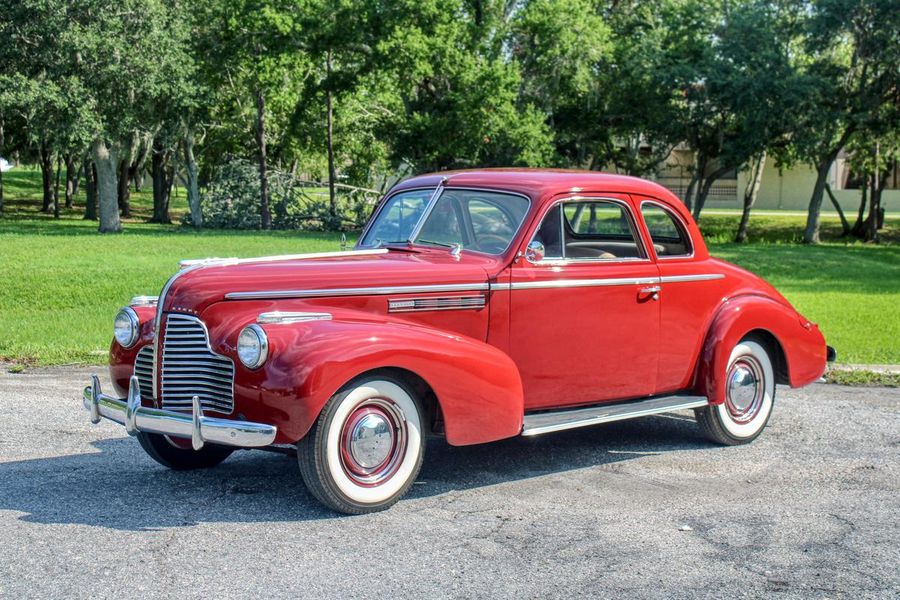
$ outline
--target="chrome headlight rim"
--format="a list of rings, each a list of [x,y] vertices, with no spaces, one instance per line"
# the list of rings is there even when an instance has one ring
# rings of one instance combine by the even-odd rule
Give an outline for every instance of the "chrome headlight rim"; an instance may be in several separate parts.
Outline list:
[[[251,370],[259,369],[266,361],[268,357],[269,346],[267,336],[263,328],[254,323],[243,328],[239,334],[236,346],[236,350],[238,358],[242,365]],[[246,360],[241,351],[241,339],[248,333],[255,336],[258,343],[259,350],[254,360]]]
[[[114,319],[114,336],[117,342],[124,348],[130,348],[134,346],[138,340],[140,333],[140,320],[136,312],[131,307],[127,306],[121,308],[117,313]],[[117,325],[121,316],[127,319],[130,329],[128,337],[119,337],[119,329]]]

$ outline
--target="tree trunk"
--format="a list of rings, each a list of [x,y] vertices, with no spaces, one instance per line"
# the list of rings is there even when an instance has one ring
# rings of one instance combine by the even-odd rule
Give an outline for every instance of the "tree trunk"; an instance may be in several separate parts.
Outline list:
[[[85,192],[86,190],[86,203],[84,217],[85,220],[97,220],[97,179],[95,166],[90,158],[86,158],[84,162]]]
[[[882,193],[885,187],[887,177],[880,177],[881,174],[876,170],[873,176],[872,185],[870,192],[869,207],[869,214],[866,223],[866,228],[865,237],[866,241],[877,243],[879,240],[878,231],[881,225],[879,217],[880,213]]]
[[[78,173],[75,164],[74,154],[68,152],[65,156],[66,176],[65,199],[65,207],[70,210],[73,206],[74,196],[77,190]]]
[[[62,157],[58,152],[57,154],[55,181],[53,192],[53,210],[54,218],[58,219],[60,215],[59,208],[60,177],[62,168]]]
[[[120,160],[118,167],[117,192],[117,203],[118,207],[121,212],[122,217],[127,218],[131,216],[130,207],[130,199],[129,176],[130,160]]]
[[[850,232],[850,227],[843,210],[832,191],[829,184],[827,182],[825,186],[825,191],[837,212],[838,212],[842,226],[842,236],[847,236]]]
[[[329,87],[326,91],[327,147],[328,171],[329,197],[329,212],[334,225],[339,225],[335,188],[335,184],[336,174],[334,156],[333,137],[333,102],[332,91],[330,87],[331,83],[332,65],[332,54],[330,50],[326,53],[326,80]]]
[[[809,244],[818,244],[820,241],[820,215],[825,186],[827,182],[827,176],[834,158],[830,154],[827,159],[819,164],[817,168],[817,176],[809,206],[807,222],[803,242]]]
[[[0,214],[2,214],[4,207],[4,197],[3,176],[2,169],[0,169]],[[5,145],[4,122],[2,118],[0,118],[0,151]]]
[[[708,162],[706,158],[703,154],[698,152],[697,156],[695,160],[694,170],[685,195],[684,202],[688,211],[692,211],[693,205],[693,196],[698,184],[705,174],[706,167]]]
[[[151,222],[168,224],[172,222],[169,214],[169,191],[167,174],[166,172],[169,161],[169,153],[160,142],[154,139],[153,148],[151,154],[151,173],[153,196],[153,214]]]
[[[861,187],[860,202],[856,220],[851,230],[851,234],[856,237],[862,237],[863,235],[864,220],[865,210],[868,204],[868,177],[866,176]]]
[[[188,128],[182,141],[183,158],[187,179],[186,185],[192,224],[196,229],[202,228],[202,216],[200,200],[198,177],[198,169],[193,149],[194,143],[193,132]]]
[[[696,203],[694,207],[693,214],[695,220],[699,220],[702,211],[705,205],[706,200],[712,185],[720,178],[732,168],[726,165],[719,168],[703,180],[703,184],[700,188]]]
[[[743,203],[743,210],[735,240],[738,244],[747,241],[747,231],[751,211],[757,199],[763,173],[767,156],[765,150],[751,166],[750,178],[745,189]]]
[[[45,142],[41,142],[39,150],[40,165],[42,174],[42,180],[43,198],[41,212],[50,212],[52,208],[53,196],[53,177],[52,154]]]
[[[119,163],[117,159],[115,147],[109,145],[101,138],[94,141],[92,149],[97,176],[97,187],[99,210],[99,229],[100,233],[118,232],[122,231],[118,205],[118,187],[117,167]]]
[[[265,135],[265,98],[261,87],[257,87],[256,94],[257,115],[256,126],[256,138],[258,151],[258,155],[260,186],[260,223],[262,229],[267,230],[271,228],[271,216],[269,202],[269,195],[267,169],[266,144]]]
[[[854,131],[854,126],[848,126],[844,131],[841,137],[817,165],[817,177],[809,204],[807,222],[804,234],[804,243],[811,244],[819,244],[820,212],[828,173],[832,164],[836,159],[840,151]]]
[[[130,169],[130,176],[133,183],[135,192],[140,192],[143,181],[144,168],[149,154],[152,152],[152,139],[145,135],[140,139],[139,148],[136,157],[133,162]]]

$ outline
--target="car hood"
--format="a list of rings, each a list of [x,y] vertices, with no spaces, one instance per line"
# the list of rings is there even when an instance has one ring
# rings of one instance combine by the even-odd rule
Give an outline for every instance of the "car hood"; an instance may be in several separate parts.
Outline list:
[[[365,295],[365,288],[436,285],[484,284],[503,268],[498,259],[466,252],[456,258],[447,251],[441,250],[394,250],[377,252],[339,253],[335,256],[315,255],[201,262],[187,267],[171,279],[160,300],[162,311],[200,313],[211,304],[227,299],[228,294],[260,292],[279,292],[282,297],[290,297],[290,293],[314,290],[322,297],[328,297],[328,290],[339,290],[346,294],[347,290],[361,288],[358,295]]]

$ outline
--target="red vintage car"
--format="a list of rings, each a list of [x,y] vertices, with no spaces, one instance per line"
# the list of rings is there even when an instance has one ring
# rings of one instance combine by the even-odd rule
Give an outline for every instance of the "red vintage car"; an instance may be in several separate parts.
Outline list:
[[[816,325],[798,313],[776,290],[755,275],[710,256],[697,227],[682,203],[666,188],[641,179],[592,172],[506,169],[450,172],[413,177],[395,186],[378,205],[354,250],[306,255],[186,261],[156,297],[137,297],[117,314],[109,367],[116,396],[103,395],[96,377],[83,395],[93,423],[104,417],[124,425],[153,459],[172,469],[212,468],[237,448],[273,447],[296,452],[303,478],[313,495],[336,511],[358,514],[387,508],[408,491],[422,464],[426,436],[442,436],[451,445],[478,444],[520,435],[529,436],[683,409],[693,409],[704,434],[719,444],[744,444],[759,436],[771,414],[777,383],[798,387],[819,379],[833,354]]]

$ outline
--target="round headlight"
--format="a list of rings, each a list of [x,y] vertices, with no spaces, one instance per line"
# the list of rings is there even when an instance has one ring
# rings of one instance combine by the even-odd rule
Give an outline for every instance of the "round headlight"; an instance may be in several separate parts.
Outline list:
[[[261,366],[266,361],[268,353],[268,341],[264,330],[256,324],[251,324],[243,329],[239,335],[237,345],[237,352],[240,360],[248,369],[255,369]]]
[[[123,307],[117,314],[114,321],[114,334],[115,338],[120,345],[126,348],[133,346],[139,336],[140,323],[137,315],[134,310],[129,307]]]

